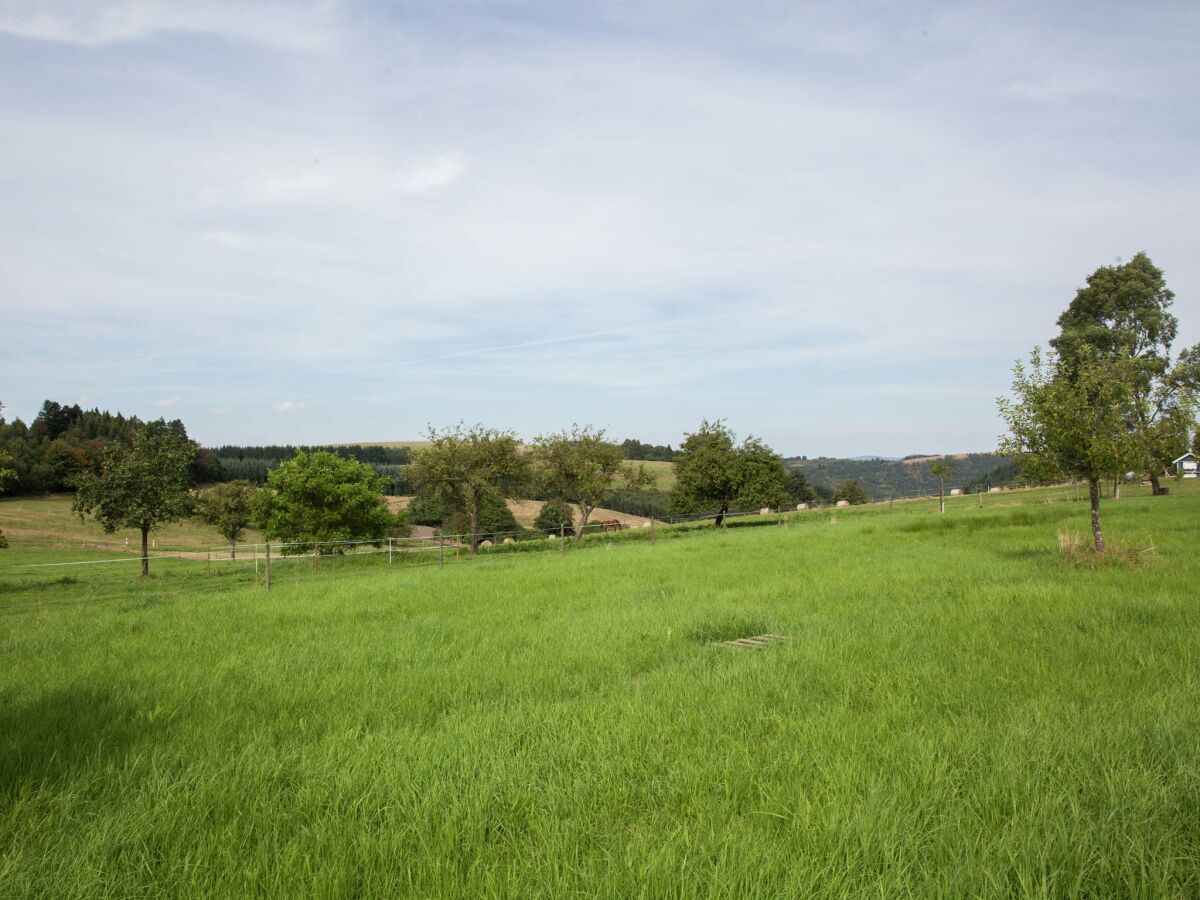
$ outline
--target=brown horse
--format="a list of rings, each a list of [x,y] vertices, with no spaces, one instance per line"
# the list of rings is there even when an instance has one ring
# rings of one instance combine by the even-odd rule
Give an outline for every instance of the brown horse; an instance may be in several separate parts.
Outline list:
[[[620,521],[616,519],[611,519],[609,520],[605,520],[600,523],[604,532],[615,531],[621,531],[624,527]]]

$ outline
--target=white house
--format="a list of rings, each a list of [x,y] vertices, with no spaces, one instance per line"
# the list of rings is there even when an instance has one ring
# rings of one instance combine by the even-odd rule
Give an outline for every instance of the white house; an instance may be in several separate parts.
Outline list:
[[[1200,477],[1200,463],[1195,454],[1189,452],[1175,459],[1172,464],[1175,468],[1176,474],[1184,478],[1195,478]]]

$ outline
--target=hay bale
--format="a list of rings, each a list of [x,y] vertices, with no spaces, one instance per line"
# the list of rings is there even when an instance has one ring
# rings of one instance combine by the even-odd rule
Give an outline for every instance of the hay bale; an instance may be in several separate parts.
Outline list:
[[[949,491],[951,496],[959,496],[963,494],[963,490],[960,488],[954,488]]]
[[[803,502],[796,505],[796,511],[802,511],[809,509],[808,503]]]
[[[848,507],[851,503],[847,500],[838,500],[836,505],[840,508],[841,507]]]
[[[487,548],[493,546],[493,541],[486,539],[482,541],[477,545],[481,548]]]
[[[503,540],[502,544],[512,544],[516,541],[511,537],[507,537]]]
[[[759,512],[760,515],[768,515],[772,514],[771,508],[767,507],[762,507]]]

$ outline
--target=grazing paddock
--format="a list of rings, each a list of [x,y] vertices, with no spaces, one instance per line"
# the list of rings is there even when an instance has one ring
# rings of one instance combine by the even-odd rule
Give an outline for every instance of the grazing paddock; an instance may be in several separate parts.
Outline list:
[[[0,597],[0,896],[767,896],[1196,896],[1200,890],[1200,573],[1200,493],[1130,498],[1104,506],[1110,536],[1154,552],[1092,569],[1059,558],[1058,531],[1087,528],[1086,504],[1016,492],[981,510],[965,497],[943,517],[915,505],[797,513],[782,527],[679,528],[680,539],[647,540],[635,529],[566,553],[506,554],[440,570],[377,567],[352,578],[285,583],[268,592],[212,580],[172,581],[168,573],[90,602],[62,584]],[[57,549],[14,551],[53,559]]]

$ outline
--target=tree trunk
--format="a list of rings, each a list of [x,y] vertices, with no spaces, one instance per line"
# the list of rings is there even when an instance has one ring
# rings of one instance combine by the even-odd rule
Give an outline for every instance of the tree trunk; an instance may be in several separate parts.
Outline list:
[[[1096,479],[1089,479],[1089,488],[1091,511],[1091,524],[1095,545],[1095,549],[1098,554],[1104,552],[1104,540],[1101,527],[1100,508],[1100,482]]]
[[[231,541],[231,553],[230,558],[231,560],[236,559],[236,542]]]
[[[148,577],[148,538],[149,528],[144,526],[141,529],[141,577]]]
[[[1120,478],[1115,478],[1113,484],[1113,500],[1120,500]]]
[[[1150,477],[1152,488],[1152,496],[1160,496],[1162,490],[1158,474],[1151,468]]]
[[[728,510],[728,505],[723,505],[719,511],[715,521],[715,526],[719,528],[723,526],[724,520]]]
[[[593,508],[579,504],[580,516],[580,520],[579,524],[574,531],[574,535],[576,543],[580,543],[584,534],[588,518]]]
[[[480,540],[479,533],[479,524],[481,501],[476,499],[471,508],[470,513],[470,522],[471,532],[470,551],[472,556],[477,556],[478,554]]]

